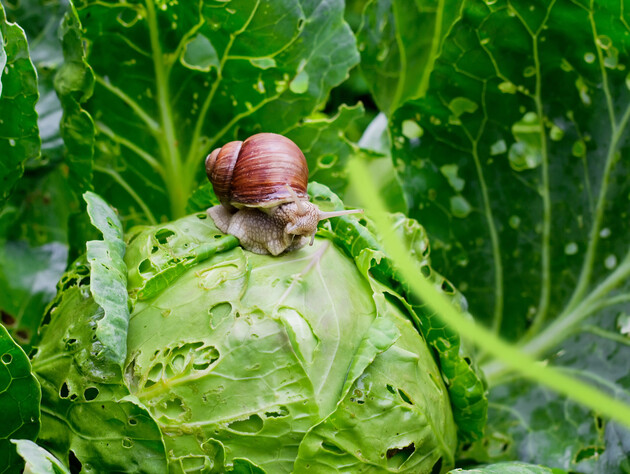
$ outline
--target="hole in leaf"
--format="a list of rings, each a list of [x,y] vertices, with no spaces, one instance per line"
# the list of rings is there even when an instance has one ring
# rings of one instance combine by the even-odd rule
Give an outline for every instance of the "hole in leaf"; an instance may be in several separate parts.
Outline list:
[[[182,415],[187,410],[181,398],[175,397],[165,402],[162,402],[161,406],[156,407],[162,414],[171,419],[175,419]]]
[[[321,444],[322,449],[331,453],[341,455],[345,454],[345,451],[338,446],[332,443],[325,441],[324,440]]]
[[[403,389],[398,389],[398,392],[401,398],[408,404],[412,405],[414,404],[411,400],[407,393],[402,390]]]
[[[16,319],[13,316],[6,312],[2,310],[0,310],[0,318],[2,322],[5,326],[11,327],[12,326],[16,323]]]
[[[190,455],[179,459],[180,461],[184,472],[204,472],[204,467],[206,467],[205,460],[206,458],[203,456],[199,456]],[[246,472],[245,470],[241,472]]]
[[[392,385],[388,384],[387,383],[386,387],[389,392],[395,395],[396,395],[396,391]]]
[[[151,253],[154,253],[158,251],[159,249],[159,247],[155,246],[153,246],[151,250]]]
[[[275,418],[284,417],[288,416],[289,412],[286,406],[279,406],[277,410],[270,412],[265,412],[265,416],[268,418]]]
[[[61,387],[59,393],[60,398],[67,398],[69,395],[69,391],[68,386],[66,382],[64,382]]]
[[[168,239],[175,234],[174,232],[168,229],[161,229],[155,233],[155,237],[158,242],[163,245],[167,244]]]
[[[200,213],[196,215],[197,218],[201,220],[203,220],[207,218],[207,213]]]
[[[17,336],[22,342],[27,343],[30,341],[30,335],[28,331],[24,329],[21,329],[15,332]]]
[[[442,458],[439,458],[437,462],[434,465],[431,471],[431,474],[440,474],[440,473],[442,469]]]
[[[220,355],[218,350],[214,346],[210,346],[199,351],[194,354],[194,359],[193,368],[196,370],[205,370],[213,364],[218,360]]]
[[[331,154],[325,154],[318,159],[318,163],[317,163],[319,167],[325,169],[334,166],[337,161],[337,157],[335,155]]]
[[[447,280],[443,280],[441,287],[442,290],[447,294],[452,295],[450,294],[455,294],[455,289],[451,283]]]
[[[141,273],[153,273],[155,272],[155,268],[149,258],[142,260],[138,267],[138,271]]]
[[[132,417],[131,416],[128,420],[129,425],[133,425],[131,426],[137,425],[137,423],[138,423],[136,419]]]
[[[4,353],[1,358],[3,363],[6,365],[7,365],[11,364],[12,360],[12,355],[8,353]]]
[[[123,438],[122,442],[122,446],[127,449],[132,448],[134,443],[133,442],[130,438]]]
[[[431,273],[431,268],[429,265],[425,265],[420,268],[422,275],[426,278],[430,277]]]
[[[388,462],[387,462],[389,467],[399,468],[408,459],[412,456],[415,451],[415,446],[413,442],[407,446],[401,448],[397,447],[391,448],[387,450],[386,455]]]
[[[466,356],[463,358],[466,363],[470,366],[472,364],[472,360],[470,359],[471,358]]]
[[[73,393],[74,394],[71,394],[69,398],[71,402],[72,401],[73,401],[77,399],[78,397],[78,395]]]
[[[176,354],[171,361],[171,366],[174,372],[176,373],[180,373],[184,370],[185,366],[186,359],[185,359],[184,355],[180,354]]]
[[[582,448],[576,455],[574,459],[574,463],[577,464],[585,460],[597,457],[604,452],[605,448],[598,446],[589,446],[591,447]]]
[[[153,381],[157,381],[161,378],[163,367],[161,363],[157,363],[159,364],[154,365],[149,372],[148,377],[148,379]]]
[[[595,423],[598,430],[600,430],[603,428],[604,424],[604,420],[599,416],[595,416]]]
[[[69,351],[73,349],[76,346],[77,340],[78,339],[72,338],[66,340],[64,349],[67,351]]]
[[[69,453],[69,469],[72,474],[80,473],[82,469],[82,465],[81,463],[72,450],[70,450]]]
[[[263,420],[258,414],[254,414],[245,420],[240,420],[232,422],[227,427],[233,430],[244,433],[257,433],[262,429],[263,425]]]
[[[95,387],[89,387],[85,389],[84,393],[84,397],[86,401],[90,401],[95,400],[99,393],[99,390]]]

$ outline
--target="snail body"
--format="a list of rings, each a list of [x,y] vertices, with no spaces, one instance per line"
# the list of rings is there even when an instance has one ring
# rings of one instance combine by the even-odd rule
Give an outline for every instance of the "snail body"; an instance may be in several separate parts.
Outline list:
[[[236,236],[244,248],[256,253],[278,255],[286,251],[296,250],[313,241],[319,220],[362,211],[357,210],[330,212],[323,212],[314,204],[309,202],[307,193],[308,171],[306,160],[298,146],[286,137],[270,133],[261,133],[252,136],[242,142],[234,141],[214,150],[206,159],[205,165],[208,177],[221,204],[208,209],[208,213],[222,232]]]

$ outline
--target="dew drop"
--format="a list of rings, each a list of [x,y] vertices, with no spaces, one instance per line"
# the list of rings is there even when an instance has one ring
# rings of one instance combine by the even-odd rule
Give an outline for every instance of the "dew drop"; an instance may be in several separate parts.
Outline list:
[[[585,53],[584,58],[585,62],[586,62],[589,64],[593,63],[595,60],[595,56],[593,53],[589,52],[587,53]]]
[[[577,243],[573,242],[569,242],[571,243],[566,244],[564,250],[565,254],[568,255],[575,255],[578,251],[578,247]]]
[[[9,139],[9,144],[12,148],[13,147],[16,145],[16,141],[13,139]]]
[[[490,153],[492,156],[502,154],[506,152],[507,150],[507,146],[505,140],[501,139],[492,144],[490,148]]]
[[[611,232],[610,228],[604,228],[599,232],[600,237],[604,238],[608,238],[611,234]]]
[[[572,148],[572,152],[573,156],[578,157],[584,157],[586,154],[586,145],[584,141],[582,140],[578,140],[573,144]]]
[[[499,90],[504,93],[514,94],[518,91],[516,87],[512,82],[507,81],[500,83],[498,86]]]
[[[514,229],[516,229],[520,226],[521,220],[519,216],[513,215],[509,218],[508,222],[509,226]]]
[[[610,270],[616,267],[617,263],[617,257],[613,254],[609,254],[606,258],[604,262],[605,267]]]
[[[413,120],[408,120],[402,121],[402,134],[409,139],[413,139],[420,138],[424,132],[422,128],[418,123]]]
[[[564,136],[564,132],[561,128],[554,124],[551,128],[550,131],[550,136],[551,140],[556,141],[561,141]]]

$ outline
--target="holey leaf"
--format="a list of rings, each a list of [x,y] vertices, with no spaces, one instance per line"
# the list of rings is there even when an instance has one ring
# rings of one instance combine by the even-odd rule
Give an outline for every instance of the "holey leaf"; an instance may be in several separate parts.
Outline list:
[[[630,275],[628,200],[630,191],[627,131],[630,114],[630,96],[627,84],[630,37],[622,8],[615,2],[599,2],[591,8],[566,0],[551,2],[469,2],[461,21],[452,29],[433,73],[426,99],[410,102],[396,114],[393,129],[395,158],[405,165],[401,173],[413,217],[424,223],[432,239],[436,269],[449,276],[468,298],[471,313],[510,338],[518,338],[529,328],[529,336],[536,334],[544,323],[560,314],[584,317],[602,305],[617,301],[604,299]],[[532,351],[538,355],[554,345],[551,339]]]
[[[432,238],[435,267],[449,276],[470,302],[470,312],[509,339],[521,338],[525,352],[536,357],[553,356],[551,360],[592,381],[596,373],[600,387],[621,398],[627,397],[627,362],[621,374],[602,369],[614,363],[611,358],[597,359],[610,334],[596,335],[589,352],[583,344],[578,353],[588,367],[561,362],[571,343],[567,341],[590,317],[607,326],[630,300],[629,194],[628,123],[630,116],[630,96],[627,82],[630,40],[627,12],[619,2],[578,2],[554,1],[467,2],[463,15],[445,41],[431,77],[427,98],[410,102],[395,114],[392,128],[394,157],[405,166],[401,173],[413,217],[423,223]],[[500,390],[509,390],[499,363],[483,365],[491,387],[491,402],[503,403],[515,419],[547,429],[555,439],[569,439],[560,431],[578,419],[603,433],[596,443],[589,438],[584,451],[566,449],[568,460],[556,458],[555,464],[573,468],[584,460],[603,460],[603,450],[627,452],[627,431],[596,419],[597,414],[581,408],[553,419],[552,398],[564,407],[564,399],[550,396],[548,404],[540,391],[516,388],[521,404]],[[518,438],[513,425],[501,432],[524,441],[504,447],[532,462],[542,462],[544,452],[526,457],[525,450],[537,451],[529,438]],[[611,353],[622,350],[628,342],[617,342]],[[521,403],[536,406],[535,410],[525,409]]]
[[[156,222],[164,216],[178,217],[184,214],[187,199],[203,177],[203,160],[212,149],[236,138],[242,139],[256,132],[283,132],[308,115],[325,100],[331,88],[341,82],[358,59],[354,37],[343,19],[342,0],[202,1],[179,2],[149,1],[136,3],[75,1],[87,46],[87,59],[95,74],[94,96],[84,105],[94,120],[97,131],[95,150],[95,187],[132,222]]]

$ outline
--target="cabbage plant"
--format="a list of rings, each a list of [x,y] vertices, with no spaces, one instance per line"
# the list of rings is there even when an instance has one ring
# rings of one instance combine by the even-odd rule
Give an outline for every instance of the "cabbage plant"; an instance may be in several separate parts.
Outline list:
[[[197,213],[163,225],[135,227],[123,239],[116,214],[95,194],[86,194],[91,221],[103,232],[103,241],[88,242],[87,258],[79,259],[61,281],[59,294],[50,309],[33,365],[42,387],[42,429],[38,439],[61,459],[77,460],[86,472],[200,472],[348,472],[445,472],[454,466],[457,432],[450,401],[463,383],[456,381],[451,395],[422,332],[417,313],[400,295],[369,272],[379,246],[364,247],[371,231],[349,216],[339,225],[352,239],[354,257],[335,241],[332,226],[310,247],[278,257],[254,254],[241,248],[236,238],[222,234],[206,213]],[[427,267],[427,238],[417,223],[397,216],[401,232],[413,235]],[[325,187],[313,186],[323,199],[336,199]],[[482,387],[474,394],[483,402]],[[483,403],[475,411],[483,418]]]

